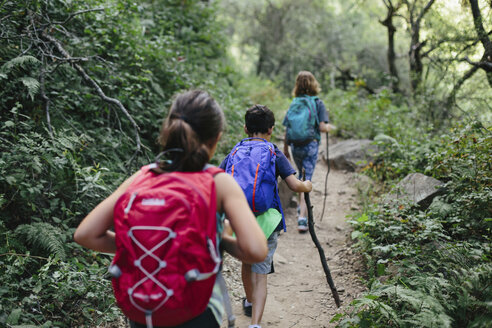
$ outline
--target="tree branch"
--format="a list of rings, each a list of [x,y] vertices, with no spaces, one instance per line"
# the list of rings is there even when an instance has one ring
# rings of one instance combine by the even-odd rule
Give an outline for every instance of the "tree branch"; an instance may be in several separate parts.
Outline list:
[[[492,47],[492,42],[490,41],[484,28],[481,14],[479,6],[477,0],[470,0],[471,9],[473,17],[475,29],[479,38],[485,49],[485,52],[491,51]]]
[[[51,124],[50,113],[50,105],[51,101],[50,100],[47,96],[45,92],[45,81],[46,67],[45,69],[46,62],[44,56],[42,61],[43,63],[40,74],[40,94],[44,102],[45,106],[45,111],[47,124],[50,137],[53,139],[53,132]]]
[[[58,24],[62,25],[65,24],[76,16],[82,14],[90,12],[101,11],[105,10],[107,8],[92,8],[94,9],[90,9],[78,11],[69,15],[63,22],[57,21],[53,22],[53,24]]]
[[[475,62],[471,61],[467,56],[463,58],[462,61],[465,61],[474,66],[476,66],[487,71],[492,71],[492,62],[485,61]]]
[[[466,72],[454,86],[450,94],[447,98],[446,103],[447,107],[451,106],[451,105],[455,104],[456,94],[466,80],[473,76],[478,70],[479,68],[478,66],[474,66]]]
[[[423,9],[420,13],[415,23],[420,25],[420,22],[423,18],[427,12],[433,4],[436,1],[434,0],[430,0]]]
[[[122,103],[117,99],[107,96],[101,88],[86,72],[79,64],[72,63],[73,66],[79,73],[83,78],[96,92],[102,100],[115,106],[119,108],[125,115],[129,120],[134,128],[135,132],[136,151],[132,158],[141,151],[141,143],[139,133],[139,128],[137,124]],[[42,37],[47,40],[54,44],[58,51],[69,61],[72,59],[71,55],[65,50],[61,43],[57,39],[43,31],[42,32]]]

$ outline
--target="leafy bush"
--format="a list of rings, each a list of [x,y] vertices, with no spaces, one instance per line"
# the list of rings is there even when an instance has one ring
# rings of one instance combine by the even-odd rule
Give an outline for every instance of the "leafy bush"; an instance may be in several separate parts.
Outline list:
[[[492,288],[489,282],[492,275],[491,238],[492,171],[490,165],[492,139],[490,131],[477,122],[472,122],[464,126],[459,126],[446,135],[439,136],[440,142],[433,142],[434,152],[425,152],[414,160],[393,152],[393,161],[403,163],[416,171],[422,171],[446,182],[444,193],[435,199],[429,208],[425,210],[402,200],[396,207],[388,204],[376,204],[365,209],[365,213],[351,219],[355,231],[351,234],[367,261],[370,285],[367,295],[354,301],[352,314],[344,318],[338,317],[340,327],[374,326],[403,327],[487,327],[492,317],[490,302],[492,298]],[[386,169],[382,165],[375,171]],[[402,175],[395,173],[394,178]]]
[[[238,96],[238,90],[245,87],[226,55],[226,43],[214,4],[198,0],[186,1],[175,0],[134,2],[98,0],[47,1],[31,0],[27,1],[6,1],[0,6],[2,34],[0,41],[0,181],[0,277],[3,283],[0,289],[0,325],[28,325],[65,327],[82,326],[109,326],[120,313],[114,303],[109,281],[100,279],[108,269],[109,257],[82,250],[72,242],[72,235],[80,220],[132,172],[153,159],[159,148],[156,142],[162,120],[166,115],[174,94],[184,89],[201,88],[209,91],[225,110],[229,125],[213,163],[218,163],[239,137],[237,133],[245,109],[251,102],[246,90]],[[115,106],[116,99],[123,106]]]

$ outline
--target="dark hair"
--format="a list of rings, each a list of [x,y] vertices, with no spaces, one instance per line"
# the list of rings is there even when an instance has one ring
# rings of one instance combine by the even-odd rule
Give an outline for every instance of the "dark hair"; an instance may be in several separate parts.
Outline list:
[[[263,105],[255,105],[247,109],[245,116],[245,124],[249,134],[260,133],[267,133],[270,128],[275,125],[275,118],[273,113],[267,106]]]
[[[303,95],[316,96],[321,90],[318,82],[312,73],[308,71],[300,71],[297,76],[295,86],[292,92],[294,97],[298,97]]]
[[[163,151],[167,151],[166,156],[167,161],[160,162],[160,169],[167,171],[201,171],[209,159],[209,152],[206,143],[213,142],[224,128],[224,115],[222,110],[216,102],[207,92],[199,90],[194,90],[179,94],[175,99],[170,109],[167,117],[162,126],[159,138],[159,142],[163,147]]]

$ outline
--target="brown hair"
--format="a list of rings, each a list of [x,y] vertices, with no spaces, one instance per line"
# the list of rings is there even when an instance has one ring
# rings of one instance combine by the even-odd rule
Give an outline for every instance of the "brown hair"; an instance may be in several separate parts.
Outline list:
[[[300,71],[297,76],[295,86],[292,92],[294,97],[298,97],[304,95],[315,96],[321,91],[320,86],[318,82],[312,73],[308,71]]]
[[[193,90],[178,95],[171,106],[168,116],[162,126],[159,138],[159,142],[163,147],[163,151],[169,151],[166,155],[167,160],[160,163],[159,165],[162,170],[169,171],[201,171],[209,159],[209,150],[206,144],[215,141],[219,134],[224,129],[224,115],[222,110],[216,102],[207,92],[199,90]]]

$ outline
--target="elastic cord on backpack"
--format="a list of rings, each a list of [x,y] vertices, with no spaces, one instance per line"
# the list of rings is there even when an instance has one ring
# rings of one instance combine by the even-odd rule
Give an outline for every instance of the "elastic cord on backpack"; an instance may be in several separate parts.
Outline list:
[[[209,278],[218,272],[220,268],[221,260],[218,249],[217,250],[213,243],[208,237],[207,239],[207,243],[211,257],[215,263],[216,264],[213,270],[213,271],[206,273],[202,273],[197,269],[192,269],[185,273],[185,281],[190,282],[204,280]]]
[[[153,328],[152,319],[152,311],[146,311],[145,315],[147,328]]]

